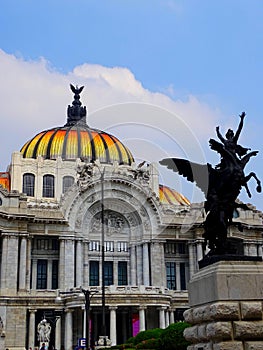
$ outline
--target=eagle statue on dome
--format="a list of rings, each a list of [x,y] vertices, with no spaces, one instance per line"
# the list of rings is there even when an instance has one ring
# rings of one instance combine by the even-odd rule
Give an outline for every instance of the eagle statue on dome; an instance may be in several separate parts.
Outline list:
[[[188,181],[193,182],[201,189],[206,198],[204,207],[207,215],[204,224],[204,246],[210,249],[208,256],[230,254],[227,250],[227,228],[231,224],[235,209],[241,207],[244,209],[248,209],[247,205],[237,203],[236,200],[240,192],[242,187],[244,187],[249,197],[251,197],[247,182],[253,177],[257,183],[256,191],[261,192],[261,183],[254,172],[245,175],[244,168],[252,156],[256,156],[258,151],[247,152],[251,149],[240,146],[237,142],[242,129],[245,116],[245,111],[240,116],[240,122],[236,133],[229,129],[224,138],[221,134],[218,127],[216,127],[217,136],[221,143],[211,138],[209,141],[210,148],[218,153],[221,157],[220,163],[213,168],[211,164],[200,164],[192,162],[188,160],[177,158],[166,158],[161,160],[160,164],[185,177]]]
[[[74,85],[70,84],[70,87],[72,91],[75,95],[79,95],[82,91],[84,87],[85,86],[81,86],[79,89],[77,84],[76,87]]]
[[[80,94],[85,86],[78,87],[78,85],[74,86],[75,85],[70,84],[70,88],[71,90],[74,94],[74,101],[72,102],[72,106],[68,105],[67,114],[67,121],[66,126],[72,126],[78,123],[86,124],[86,116],[87,112],[86,110],[86,106],[82,107],[82,103],[80,101]]]

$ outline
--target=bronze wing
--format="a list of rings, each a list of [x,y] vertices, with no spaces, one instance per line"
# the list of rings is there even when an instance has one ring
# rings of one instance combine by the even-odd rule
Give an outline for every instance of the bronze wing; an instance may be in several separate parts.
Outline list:
[[[180,175],[184,176],[187,180],[196,184],[201,190],[205,195],[207,199],[207,195],[209,188],[209,181],[211,177],[213,170],[210,164],[200,164],[189,161],[184,159],[176,158],[164,158],[159,163],[163,165],[172,170]]]

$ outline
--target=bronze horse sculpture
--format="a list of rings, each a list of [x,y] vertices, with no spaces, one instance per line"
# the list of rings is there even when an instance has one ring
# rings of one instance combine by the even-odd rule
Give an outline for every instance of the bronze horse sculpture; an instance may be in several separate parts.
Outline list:
[[[184,159],[174,158],[167,158],[160,161],[160,164],[164,165],[187,178],[188,181],[193,182],[202,190],[206,198],[205,205],[206,219],[204,223],[204,231],[205,246],[207,245],[210,250],[209,255],[221,255],[226,254],[227,228],[232,222],[233,215],[236,208],[241,207],[244,209],[248,209],[245,204],[238,204],[236,200],[242,188],[245,188],[249,197],[251,197],[247,182],[253,177],[257,183],[256,191],[261,192],[261,184],[255,173],[252,172],[246,176],[244,172],[244,168],[252,156],[256,156],[259,151],[252,151],[248,153],[249,149],[243,147],[237,143],[243,124],[245,113],[240,114],[240,124],[235,134],[230,128],[226,134],[226,139],[221,134],[218,126],[216,129],[217,135],[221,143],[213,139],[209,140],[210,149],[217,151],[221,157],[220,163],[214,168],[209,163],[205,164],[198,164]]]

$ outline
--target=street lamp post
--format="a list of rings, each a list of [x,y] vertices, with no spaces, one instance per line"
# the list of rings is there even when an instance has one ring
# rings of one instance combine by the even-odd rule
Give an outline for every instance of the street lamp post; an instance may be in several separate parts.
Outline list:
[[[104,179],[105,169],[104,167],[103,172],[100,173],[101,187],[101,230],[102,238],[101,236],[102,244],[102,334],[104,338],[104,345],[106,345],[106,332],[105,311],[105,230],[104,226],[105,222],[104,213]]]
[[[102,260],[102,330],[102,334],[104,341],[104,345],[106,345],[106,331],[105,312],[105,220],[104,213],[105,215],[104,206],[104,188],[105,170],[105,166],[101,172],[100,166],[96,163],[92,163],[97,167],[100,174],[101,192],[101,240],[102,252],[101,256]]]
[[[89,173],[88,171],[89,176],[93,175],[93,167],[96,166],[100,175],[99,180],[100,180],[101,190],[101,243],[102,251],[101,255],[102,263],[101,261],[102,269],[102,327],[101,332],[102,330],[102,336],[104,340],[104,345],[106,345],[106,332],[105,311],[105,233],[104,202],[104,190],[105,170],[105,165],[101,171],[100,165],[95,161],[91,161],[91,164],[86,165],[86,172],[88,168],[89,169]]]
[[[85,298],[85,307],[86,325],[85,329],[86,337],[86,349],[89,350],[90,350],[90,304],[91,298],[99,291],[93,291],[91,292],[90,290],[81,288],[81,292],[84,294]]]
[[[90,302],[92,297],[97,293],[98,293],[98,290],[91,291],[87,289],[80,287],[80,290],[83,294],[85,298],[85,320],[86,326],[85,324],[86,345],[86,349],[89,350],[90,350],[90,326],[89,328],[90,322]],[[77,293],[79,291],[75,290],[71,290],[73,291],[64,291],[66,292],[58,291],[60,295],[72,295]],[[57,296],[56,300],[57,302],[61,301],[61,297],[59,296]]]

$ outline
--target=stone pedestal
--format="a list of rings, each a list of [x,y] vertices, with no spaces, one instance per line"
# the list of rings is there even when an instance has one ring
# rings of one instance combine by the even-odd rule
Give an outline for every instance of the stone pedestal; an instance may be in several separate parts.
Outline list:
[[[95,348],[96,350],[99,349],[111,348],[111,340],[107,337],[109,336],[99,336],[98,344]],[[105,343],[105,339],[106,341],[106,345],[104,345]]]
[[[233,261],[221,261],[206,267],[202,269],[194,275],[189,284],[189,297],[190,309],[184,313],[185,320],[193,326],[186,329],[184,334],[186,339],[190,341],[193,345],[189,346],[187,350],[263,350],[263,262]]]

